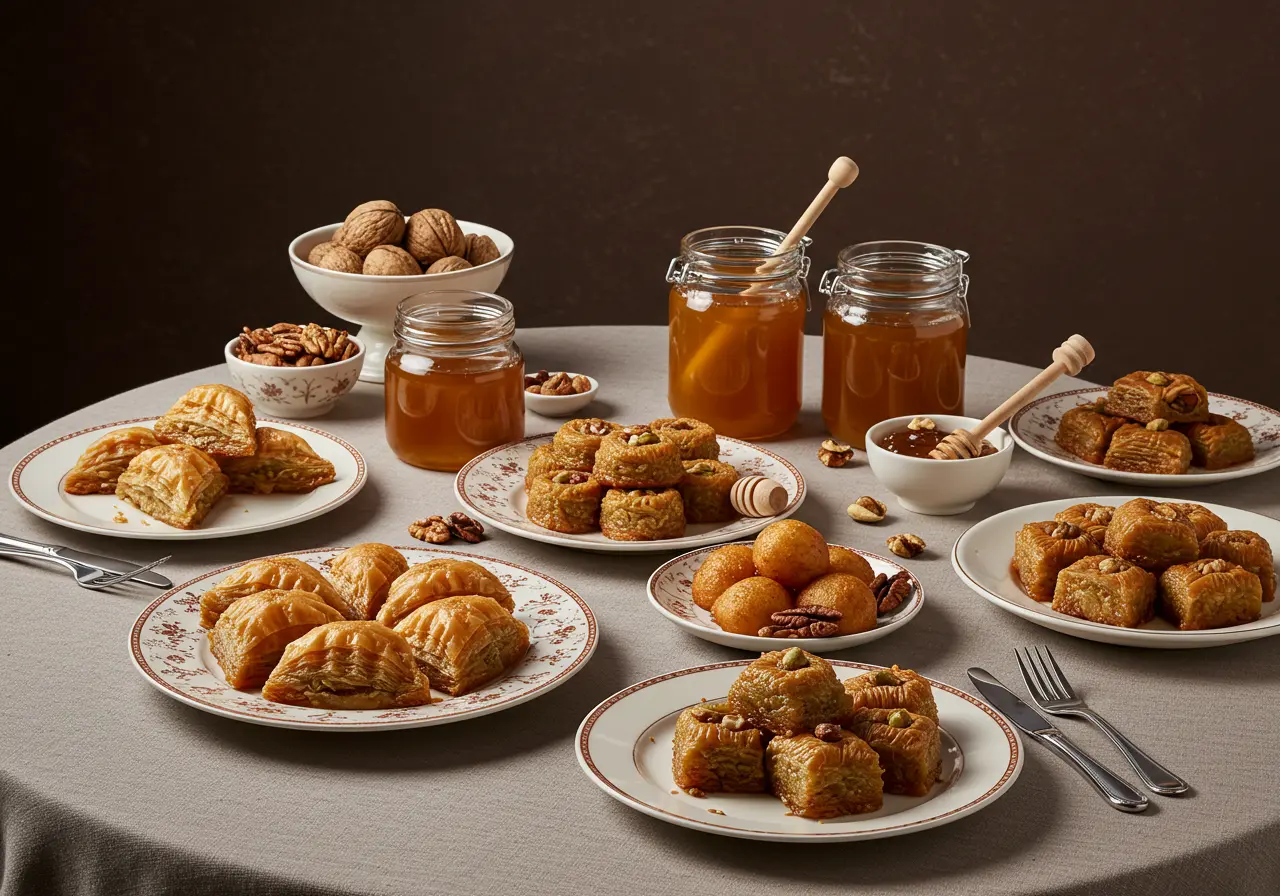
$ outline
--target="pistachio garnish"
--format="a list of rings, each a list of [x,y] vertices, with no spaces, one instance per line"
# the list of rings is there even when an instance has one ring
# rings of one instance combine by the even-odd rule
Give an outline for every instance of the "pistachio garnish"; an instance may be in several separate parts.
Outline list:
[[[1149,383],[1161,387],[1167,386],[1171,380],[1163,374],[1158,372],[1153,372],[1147,375],[1146,380]]]
[[[1168,430],[1169,426],[1169,420],[1162,418],[1156,418],[1147,423],[1145,427],[1148,430],[1154,432],[1162,432]]]
[[[853,503],[848,506],[847,511],[848,516],[855,521],[863,523],[875,523],[884,519],[887,512],[887,506],[882,502],[870,496],[861,496]]]
[[[698,475],[707,475],[715,472],[715,467],[710,463],[706,461],[699,461],[687,468],[687,473]]]
[[[646,431],[632,435],[628,437],[628,444],[632,446],[639,446],[655,444],[660,442],[660,438],[651,431]]]
[[[913,431],[931,431],[936,429],[936,423],[931,418],[925,417],[915,417],[907,425],[908,430]]]
[[[893,671],[886,669],[880,669],[875,674],[874,681],[877,686],[898,686],[901,682],[897,675]]]
[[[801,648],[793,647],[784,653],[779,662],[779,666],[785,670],[791,671],[806,667],[808,664],[808,659],[805,653]]]
[[[558,471],[552,477],[553,483],[571,485],[584,483],[589,478],[587,474],[579,471]]]
[[[887,718],[887,724],[891,727],[899,729],[909,728],[912,723],[909,713],[901,709],[896,709],[891,712]]]

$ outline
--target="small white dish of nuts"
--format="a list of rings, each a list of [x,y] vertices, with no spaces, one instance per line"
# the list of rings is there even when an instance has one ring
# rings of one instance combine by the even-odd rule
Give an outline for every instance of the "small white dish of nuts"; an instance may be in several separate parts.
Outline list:
[[[224,346],[224,356],[234,385],[249,397],[257,410],[267,416],[300,419],[315,417],[328,413],[342,396],[354,387],[366,358],[363,342],[346,332],[312,324],[302,325],[279,323],[269,328],[247,329]]]
[[[568,372],[551,372],[540,370],[535,374],[525,375],[526,408],[541,416],[557,418],[571,416],[591,403],[599,391],[599,382],[590,376]]]

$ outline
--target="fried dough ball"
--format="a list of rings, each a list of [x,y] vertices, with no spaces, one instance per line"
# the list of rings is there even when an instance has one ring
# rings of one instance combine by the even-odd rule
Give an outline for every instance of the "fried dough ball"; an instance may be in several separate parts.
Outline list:
[[[761,576],[754,576],[734,583],[716,599],[711,610],[714,619],[723,631],[747,635],[757,635],[760,629],[771,624],[771,615],[792,608],[791,595],[784,587],[772,579]]]
[[[796,599],[796,607],[817,606],[838,610],[843,616],[838,622],[838,635],[854,634],[872,630],[876,627],[877,607],[874,596],[868,585],[855,575],[844,573],[830,573],[816,579],[799,592]]]
[[[735,544],[719,548],[709,554],[694,575],[692,585],[692,596],[696,606],[709,611],[718,597],[732,585],[755,574],[752,546]]]
[[[826,541],[816,529],[798,520],[788,519],[769,524],[756,538],[753,548],[754,564],[759,575],[768,577],[789,588],[797,589],[829,571],[830,558]]]
[[[829,555],[829,569],[831,573],[840,573],[852,575],[869,585],[875,577],[875,573],[866,559],[851,549],[831,544],[828,549]]]

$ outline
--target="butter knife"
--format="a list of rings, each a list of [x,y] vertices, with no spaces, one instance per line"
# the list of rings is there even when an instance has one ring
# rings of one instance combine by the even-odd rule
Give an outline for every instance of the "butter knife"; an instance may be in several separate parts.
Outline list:
[[[100,569],[110,574],[119,575],[126,574],[140,568],[140,564],[79,551],[61,546],[44,544],[6,535],[0,535],[0,553],[6,548],[16,549],[15,553],[19,552],[31,555],[57,557]],[[154,571],[146,571],[139,574],[131,580],[155,587],[167,589],[173,587],[172,580]]]
[[[1146,797],[1092,757],[1068,738],[1064,734],[984,669],[973,667],[967,670],[968,676],[983,697],[1024,733],[1042,743],[1066,761],[1091,783],[1112,807],[1124,812],[1141,813],[1150,805]]]

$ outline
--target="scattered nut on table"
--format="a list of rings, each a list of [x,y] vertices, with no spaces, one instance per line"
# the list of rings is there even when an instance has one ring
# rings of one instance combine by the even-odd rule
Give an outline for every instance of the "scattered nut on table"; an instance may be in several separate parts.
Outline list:
[[[887,513],[887,506],[882,502],[870,496],[862,496],[847,507],[847,513],[851,519],[861,523],[876,523],[884,519]]]
[[[850,446],[828,438],[821,443],[818,453],[818,458],[825,466],[837,468],[845,466],[854,456],[854,449]]]
[[[525,391],[532,394],[555,395],[562,395],[581,394],[591,390],[591,383],[587,376],[565,372],[558,372],[552,373],[542,368],[536,374],[526,375],[524,379]]]
[[[409,534],[416,539],[433,544],[446,544],[456,537],[470,543],[478,543],[482,538],[484,530],[482,525],[462,512],[455,512],[446,517],[435,515],[412,522],[408,528]]]
[[[890,536],[885,543],[893,554],[904,558],[913,558],[922,553],[926,548],[926,542],[917,535],[907,533]]]

